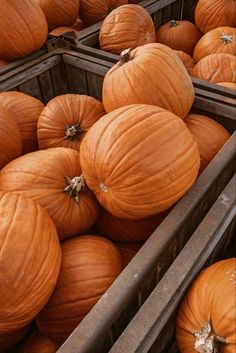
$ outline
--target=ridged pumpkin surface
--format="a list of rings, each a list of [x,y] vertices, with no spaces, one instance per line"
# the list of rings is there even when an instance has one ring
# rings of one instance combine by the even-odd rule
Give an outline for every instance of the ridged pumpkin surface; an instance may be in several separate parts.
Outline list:
[[[221,125],[212,119],[208,117],[202,115],[194,114],[189,114],[185,120],[186,124],[193,136],[198,145],[201,160],[199,173],[201,173],[206,167],[230,137],[230,133]]]
[[[134,49],[138,46],[154,42],[156,41],[156,37],[154,24],[152,19],[147,10],[140,6],[131,4],[127,4],[119,7],[111,12],[105,19],[102,24],[99,34],[99,41],[101,49],[115,54],[120,54],[124,50],[128,48]]]
[[[194,332],[199,332],[202,328],[206,326],[210,319],[215,334],[226,339],[227,343],[222,345],[221,353],[235,353],[236,337],[235,311],[236,309],[235,297],[236,265],[236,259],[232,258],[218,262],[205,269],[195,280],[188,291],[180,307],[177,317],[177,332],[176,334],[177,342],[180,353],[193,353],[197,351],[194,349],[195,341]],[[210,353],[210,350],[205,351]]]
[[[236,27],[236,0],[199,0],[196,7],[195,12],[195,22],[198,28],[204,33],[205,33],[217,27],[225,26],[229,26]]]
[[[65,177],[67,176],[72,179],[81,175],[81,171],[79,157],[79,152],[68,148],[53,148],[45,150],[33,152],[23,156],[13,161],[3,168],[0,175],[0,190],[7,191],[16,191],[32,198],[39,202],[48,212],[52,218],[57,228],[60,239],[70,237],[80,232],[83,232],[90,228],[97,218],[99,213],[99,207],[95,199],[88,190],[78,192],[78,202],[75,201],[76,194],[73,190],[66,192],[67,183]]]
[[[183,51],[175,50],[175,52],[179,58],[180,58],[183,63],[189,74],[190,76],[195,65],[195,62],[193,58],[189,55]]]
[[[236,82],[236,72],[235,74],[236,66],[236,58],[234,55],[221,53],[219,54],[212,54],[205,57],[200,60],[195,66],[192,71],[192,76],[200,79],[216,83],[219,82]]]
[[[0,106],[0,169],[4,167],[8,163],[22,154],[23,147],[22,144],[22,139],[17,125],[8,111]]]
[[[40,115],[44,107],[43,103],[37,99],[21,92],[9,91],[11,92],[6,92],[0,93],[0,106],[1,106],[8,110],[17,124],[22,138],[23,144],[23,153],[31,152],[38,149],[37,136],[37,123]]]
[[[38,316],[36,321],[39,329],[54,341],[61,344],[77,326],[92,308],[109,287],[122,270],[122,261],[119,251],[115,245],[105,238],[93,235],[75,237],[62,243],[62,263],[59,278],[55,290],[48,303]]]
[[[82,142],[80,153],[82,170],[87,184],[95,194],[101,205],[112,214],[120,218],[131,219],[144,218],[170,208],[191,186],[197,177],[200,161],[197,145],[183,121],[172,113],[156,106],[140,105],[131,105],[116,110],[106,115],[93,125]]]
[[[121,254],[122,261],[123,263],[123,267],[125,268],[136,254],[138,252],[142,245],[141,243],[132,243],[134,244],[126,243],[119,243],[115,244],[117,245]]]
[[[89,128],[100,118],[105,114],[104,108],[102,103],[94,98],[89,96],[76,94],[67,94],[65,95],[57,96],[48,103],[40,116],[38,123],[38,137],[40,149],[44,149],[54,147],[66,147],[78,150],[79,151],[82,140]]]
[[[42,11],[35,0],[1,0],[0,23],[0,58],[8,61],[12,61],[24,57],[41,48],[47,38],[48,30],[46,19]]]
[[[32,321],[48,300],[55,286],[59,272],[61,260],[61,251],[55,226],[45,210],[41,206],[31,199],[15,193],[0,193],[0,200],[0,296],[1,300],[0,313],[0,346],[5,334],[10,334],[11,332],[22,328]]]
[[[225,88],[230,88],[236,91],[236,83],[230,82],[219,82],[216,84],[221,85],[227,87]]]
[[[194,49],[193,56],[194,60],[197,62],[207,55],[218,53],[224,53],[229,54],[236,55],[236,28],[230,27],[219,27],[212,30],[208,32],[201,38],[197,44]]]
[[[188,113],[192,105],[194,98],[194,89],[190,78],[182,62],[177,58],[175,53],[169,47],[156,43],[151,43],[139,47],[132,50],[128,61],[123,64],[118,63],[111,68],[105,76],[103,84],[103,102],[106,112],[109,112],[125,105],[140,103],[145,104],[156,105],[173,112],[179,117],[184,118]]]
[[[59,348],[56,344],[40,333],[39,331],[35,330],[30,336],[27,341],[22,348],[20,352],[21,353],[56,353],[58,348]]]

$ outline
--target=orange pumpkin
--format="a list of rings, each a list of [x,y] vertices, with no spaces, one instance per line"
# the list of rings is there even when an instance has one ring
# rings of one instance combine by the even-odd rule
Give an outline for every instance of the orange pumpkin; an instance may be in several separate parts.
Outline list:
[[[48,24],[49,30],[51,30],[60,26],[69,26],[73,24],[77,17],[79,12],[80,5],[80,1],[78,0],[59,0],[61,1],[53,0],[36,0],[36,1],[39,5],[43,11],[44,13]]]
[[[60,36],[68,32],[73,32],[78,35],[76,30],[71,27],[67,27],[61,26],[62,27],[58,27],[54,29],[50,32],[50,34],[56,36]]]
[[[224,53],[229,54],[236,55],[236,28],[230,27],[218,27],[206,33],[199,41],[196,45],[193,54],[193,59],[197,62],[207,55],[218,53]]]
[[[189,55],[183,51],[175,50],[175,52],[181,60],[186,68],[189,74],[190,76],[195,65],[195,62],[193,58]]]
[[[147,10],[138,5],[128,4],[119,7],[111,12],[105,19],[102,24],[99,34],[99,41],[101,49],[115,54],[119,54],[128,47],[132,49],[144,44],[151,43],[156,41],[155,29],[153,21]],[[132,31],[129,30],[132,26]]]
[[[220,82],[216,84],[221,85],[227,87],[225,88],[230,88],[236,91],[236,83],[230,82]]]
[[[121,256],[123,264],[123,268],[125,268],[136,254],[138,252],[142,245],[141,243],[136,243],[132,244],[128,243],[117,243],[116,245],[118,246]]]
[[[0,313],[0,345],[4,340],[4,336],[8,337],[11,333],[24,328],[29,323],[30,323],[47,302],[55,286],[59,272],[61,260],[61,251],[55,226],[45,210],[33,200],[25,197],[16,193],[1,193],[0,198],[0,251],[1,255],[0,260],[0,296],[1,300]],[[9,346],[13,341],[9,341]]]
[[[22,154],[23,147],[22,146],[22,139],[17,125],[13,119],[9,112],[0,106],[0,161],[0,169],[4,167],[7,164],[14,159],[18,157]]]
[[[159,106],[168,110],[174,113],[181,118],[184,118],[188,113],[192,105],[194,98],[194,90],[192,82],[182,62],[177,58],[175,53],[169,47],[156,43],[152,43],[138,47],[131,51],[122,52],[120,61],[115,65],[106,73],[103,84],[103,102],[106,112],[109,112],[125,105],[140,103]]]
[[[236,27],[236,7],[235,0],[199,0],[195,9],[195,22],[198,28],[204,33],[205,33],[217,27],[225,26],[229,26]]]
[[[200,60],[195,66],[192,71],[192,76],[200,79],[216,83],[219,82],[236,82],[236,77],[235,73],[236,65],[236,58],[234,55],[221,53],[219,54],[212,54],[205,57]]]
[[[235,325],[235,314],[236,306],[235,302],[236,262],[236,258],[232,258],[215,263],[207,268],[199,274],[189,289],[179,309],[177,316],[177,327],[176,334],[177,342],[180,353],[205,352],[219,352],[219,344],[222,353],[235,353],[236,334]]]
[[[78,150],[79,152],[81,142],[86,133],[93,124],[105,114],[105,113],[102,103],[94,98],[89,96],[76,94],[66,94],[64,95],[58,96],[50,101],[40,115],[38,123],[38,138],[40,149],[46,149],[52,147],[66,147]]]
[[[12,61],[24,57],[41,48],[47,38],[48,30],[46,19],[42,11],[35,1],[36,0],[1,0],[0,23],[0,58],[8,61]]]
[[[81,171],[79,157],[79,152],[68,148],[52,148],[46,150],[38,151],[27,154],[13,161],[2,169],[0,177],[0,190],[9,191],[16,191],[32,198],[39,202],[48,212],[52,218],[57,228],[60,239],[66,238],[88,230],[96,220],[99,214],[99,207],[94,197],[85,187],[83,177],[81,177]]]
[[[194,114],[189,114],[185,120],[186,124],[193,136],[198,146],[201,160],[199,173],[201,173],[206,167],[230,137],[230,133],[221,125],[214,120],[202,115]]]
[[[37,317],[36,321],[40,331],[49,337],[56,343],[61,344],[77,326],[92,308],[109,287],[122,270],[122,261],[119,251],[115,245],[105,238],[94,235],[84,235],[65,241],[62,245],[62,263],[59,278],[55,289],[52,296],[47,304]]]
[[[37,125],[38,119],[44,107],[43,103],[37,99],[21,92],[12,91],[0,93],[0,106],[4,107],[10,113],[17,124],[22,138],[23,144],[23,153],[31,152],[38,149],[37,136]]]
[[[94,193],[102,206],[112,214],[119,218],[132,219],[144,218],[170,208],[192,185],[197,177],[200,161],[197,145],[182,119],[170,112],[158,107],[140,104],[122,107],[106,115],[93,125],[82,142],[80,151],[81,167],[87,184]]]
[[[6,350],[5,349],[14,345],[24,338],[27,334],[31,326],[31,324],[28,325],[22,328],[9,332],[1,332],[0,339],[0,352],[3,353],[16,353],[10,349],[8,350],[10,351]]]
[[[156,32],[156,38],[157,42],[164,44],[175,50],[180,50],[185,52],[190,55],[192,55],[195,46],[201,37],[201,34],[198,29],[194,24],[190,22],[185,20],[179,21],[171,20],[158,28]]]
[[[56,344],[43,335],[37,330],[35,330],[30,336],[27,341],[22,347],[20,353],[56,353],[58,348],[59,348]]]

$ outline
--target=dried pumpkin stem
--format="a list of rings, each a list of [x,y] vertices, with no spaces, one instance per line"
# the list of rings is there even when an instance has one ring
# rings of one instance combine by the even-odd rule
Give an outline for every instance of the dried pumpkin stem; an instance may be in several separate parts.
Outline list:
[[[195,345],[195,350],[200,353],[220,353],[220,351],[222,344],[226,344],[226,339],[215,334],[212,327],[211,321],[209,321],[206,326],[205,326],[199,331],[193,333],[193,334],[196,338]]]
[[[224,35],[222,36],[221,37],[222,41],[226,44],[232,43],[233,37],[232,35]]]
[[[131,48],[130,48],[123,50],[120,55],[120,59],[119,64],[122,65],[128,62],[132,59],[131,56]]]
[[[176,21],[177,20],[171,20],[170,22],[170,26],[173,27],[177,27],[178,25]]]
[[[86,187],[83,175],[79,176],[78,176],[71,179],[67,176],[64,178],[67,185],[64,189],[64,191],[70,196],[68,197],[74,198],[77,203],[79,202],[79,194],[80,192],[85,190]]]
[[[74,124],[76,125],[68,125],[66,126],[64,139],[69,139],[73,140],[78,137],[79,134],[84,132],[83,128],[81,128],[79,124]]]

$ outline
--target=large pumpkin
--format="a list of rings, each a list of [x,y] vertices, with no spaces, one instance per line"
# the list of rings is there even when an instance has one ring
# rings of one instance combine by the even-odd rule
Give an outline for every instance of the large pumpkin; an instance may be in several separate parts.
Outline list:
[[[8,110],[17,124],[22,138],[23,144],[23,153],[31,152],[38,149],[37,136],[37,125],[38,119],[44,107],[43,103],[37,99],[21,92],[12,91],[10,92],[6,92],[0,93],[0,106],[1,106]]]
[[[93,125],[82,142],[80,152],[82,170],[87,184],[95,194],[101,205],[112,214],[120,218],[131,219],[144,218],[170,208],[192,185],[197,177],[200,161],[197,145],[182,119],[170,112],[156,106],[142,105],[133,105],[120,108],[106,115]]]
[[[122,261],[119,251],[114,244],[105,238],[93,235],[75,237],[62,243],[62,263],[59,278],[55,289],[48,303],[38,316],[36,321],[39,329],[55,342],[61,344],[77,326],[92,308],[109,287],[122,270]]]
[[[102,117],[105,113],[102,103],[94,98],[85,95],[73,94],[67,94],[65,95],[57,96],[49,102],[41,114],[38,123],[38,140],[40,149],[44,149],[52,147],[67,147],[79,150],[81,142],[86,133],[89,129],[98,119]]]
[[[218,27],[208,32],[202,37],[194,48],[193,57],[196,62],[200,60],[204,57],[211,54],[218,53],[224,53],[229,54],[236,55],[236,28],[230,27]]]
[[[197,143],[199,150],[201,162],[199,172],[201,173],[206,167],[230,137],[230,133],[221,125],[214,120],[202,115],[194,114],[189,114],[185,120],[185,122],[187,125],[194,138]]]
[[[235,353],[236,336],[235,323],[235,318],[236,304],[235,300],[236,264],[236,259],[232,258],[215,263],[202,272],[197,277],[189,289],[180,307],[177,317],[177,329],[176,334],[177,342],[180,353],[206,352],[207,353],[219,352],[226,353]]]
[[[0,105],[0,169],[4,167],[8,163],[12,160],[18,157],[22,154],[23,147],[22,146],[22,139],[18,127],[10,113]]]
[[[205,57],[200,60],[195,66],[192,71],[192,76],[200,79],[216,83],[219,82],[236,82],[236,76],[235,72],[236,66],[236,58],[234,55],[221,53],[219,54],[212,54]]]
[[[41,48],[47,38],[48,29],[46,19],[42,11],[35,1],[36,0],[1,0],[0,21],[0,58],[8,61],[12,61],[24,57]]]
[[[201,37],[201,34],[198,29],[194,24],[190,22],[185,20],[179,21],[171,20],[158,28],[156,32],[156,38],[157,42],[164,44],[175,50],[180,50],[185,52],[190,55],[192,55],[193,50],[195,46]]]
[[[153,21],[147,10],[140,6],[131,4],[127,4],[119,7],[111,12],[105,19],[102,24],[99,34],[99,41],[101,49],[115,54],[119,54],[128,47],[132,49],[144,44],[151,43],[156,41],[155,29]],[[129,30],[132,26],[132,31]]]
[[[2,347],[12,344],[12,341],[6,343],[6,338],[13,332],[23,328],[30,323],[47,302],[55,286],[59,272],[61,260],[61,251],[55,226],[48,214],[41,206],[31,199],[15,193],[0,193],[0,254],[0,296],[1,300],[0,313],[0,347]]]
[[[51,30],[57,27],[62,26],[69,26],[73,24],[77,17],[79,12],[79,4],[80,4],[79,0],[59,0],[61,1],[53,0],[35,0],[40,6],[44,13],[48,24],[49,30]]]
[[[193,58],[189,55],[183,51],[175,50],[175,52],[179,58],[180,58],[183,63],[189,74],[190,76],[195,65],[195,62]]]
[[[198,28],[204,33],[205,33],[217,27],[225,26],[229,26],[236,27],[236,4],[235,0],[199,0],[195,9],[195,22]]]
[[[46,337],[37,330],[35,330],[30,336],[27,341],[22,347],[20,351],[20,353],[56,353],[59,347],[53,342]]]
[[[151,43],[139,47],[121,54],[121,60],[109,70],[105,76],[103,84],[103,102],[106,112],[109,112],[125,105],[140,103],[159,106],[173,112],[179,117],[184,118],[188,113],[192,105],[194,98],[194,90],[192,82],[183,64],[176,55],[173,50],[161,44]]]
[[[79,157],[79,152],[68,148],[52,148],[27,154],[13,161],[3,168],[0,175],[0,190],[9,191],[16,191],[32,198],[39,202],[48,212],[52,218],[57,228],[60,238],[63,239],[88,230],[96,220],[99,214],[99,207],[91,193],[85,186],[81,172]]]

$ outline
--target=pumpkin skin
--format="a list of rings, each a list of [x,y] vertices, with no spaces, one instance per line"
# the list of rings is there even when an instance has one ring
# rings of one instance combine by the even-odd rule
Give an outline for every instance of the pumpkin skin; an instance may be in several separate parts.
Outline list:
[[[89,96],[76,94],[65,94],[54,98],[50,101],[40,115],[38,122],[38,130],[37,130],[40,149],[45,149],[53,147],[67,147],[79,151],[82,140],[86,133],[93,124],[105,114],[103,104],[95,98]]]
[[[185,120],[186,124],[198,145],[200,156],[200,167],[199,174],[203,171],[218,152],[230,137],[230,133],[221,125],[212,119],[206,116],[197,114],[189,114]]]
[[[102,206],[109,212],[118,218],[133,219],[144,218],[163,211],[171,207],[192,185],[197,177],[200,161],[197,145],[184,122],[172,113],[158,107],[139,104],[123,107],[106,115],[93,125],[82,142],[80,151],[81,167],[87,184],[94,193]]]
[[[58,27],[54,29],[49,33],[52,35],[57,36],[61,36],[61,35],[66,33],[69,32],[74,32],[76,35],[77,33],[78,32],[71,27],[67,27],[61,26],[62,27]]]
[[[172,20],[164,24],[157,29],[156,34],[156,38],[157,42],[164,44],[175,50],[180,50],[185,52],[191,56],[194,48],[197,43],[201,37],[201,34],[198,29],[194,24],[190,22],[185,20],[179,21]]]
[[[105,19],[102,24],[99,34],[99,41],[101,49],[115,54],[119,54],[128,47],[133,49],[138,46],[157,41],[156,40],[155,29],[153,21],[147,10],[138,5],[127,4],[119,7],[111,12]],[[130,31],[130,27],[132,27],[132,31]]]
[[[17,125],[8,111],[0,106],[0,142],[1,140],[0,147],[0,169],[2,168],[11,161],[16,158],[20,156],[22,153],[23,148],[22,143],[22,139]]]
[[[61,251],[55,226],[47,213],[41,206],[31,199],[15,193],[0,193],[0,249],[1,253],[0,264],[0,296],[2,301],[0,311],[0,348],[5,334],[5,337],[17,330],[24,329],[25,326],[30,323],[47,302],[55,286],[59,272],[61,260]],[[13,341],[8,341],[10,346]]]
[[[142,104],[156,105],[175,113],[178,117],[183,118],[188,114],[193,102],[195,94],[192,82],[183,64],[172,50],[166,46],[156,43],[152,43],[138,47],[131,51],[127,56],[123,54],[122,61],[128,60],[122,64],[120,62],[116,64],[106,73],[103,84],[103,89],[102,93],[103,99],[103,104],[106,112],[110,112],[122,106],[139,103]]]
[[[138,252],[142,245],[141,243],[132,243],[134,244],[126,243],[118,243],[116,244],[118,247],[121,255],[123,266],[123,268],[125,268],[136,254]]]
[[[221,85],[227,87],[225,88],[230,88],[234,90],[236,90],[236,83],[230,82],[220,82],[216,84]]]
[[[200,60],[195,66],[192,71],[192,76],[200,79],[215,83],[220,82],[231,82],[236,83],[235,67],[236,69],[236,58],[234,55],[221,53],[219,54],[212,54],[205,57]]]
[[[33,152],[16,159],[3,168],[0,175],[0,190],[7,191],[15,191],[35,199],[40,205],[44,207],[52,218],[57,228],[58,233],[61,240],[85,231],[89,229],[99,216],[99,207],[93,195],[88,190],[84,191],[78,191],[78,202],[76,202],[76,194],[72,190],[68,190],[65,178],[67,176],[72,179],[81,175],[81,170],[78,151],[61,147],[38,151]]]
[[[128,3],[128,0],[80,0],[80,16],[85,26],[86,27],[90,25],[94,24],[104,19],[111,11],[120,6]]]
[[[59,27],[60,26],[69,26],[73,24],[77,17],[79,12],[80,4],[79,0],[59,0],[61,1],[53,0],[36,0],[36,1],[43,11],[45,15],[48,25],[50,31],[55,28]]]
[[[0,39],[0,58],[7,61],[12,61],[19,59],[28,55],[41,48],[47,38],[48,30],[46,19],[42,11],[35,1],[36,0],[1,0],[0,25],[0,30],[1,34]]]
[[[195,65],[195,62],[193,58],[189,55],[183,51],[181,51],[175,50],[175,52],[179,58],[180,58],[183,63],[189,74],[190,76]]]
[[[41,332],[45,333],[49,337],[55,342],[59,344],[63,342],[82,320],[105,292],[123,269],[122,264],[121,256],[117,247],[111,242],[105,238],[94,235],[84,235],[66,241],[62,243],[62,262],[61,269],[57,285],[48,303],[37,317],[36,322]]]
[[[235,0],[199,0],[195,9],[195,22],[197,26],[201,31],[201,32],[205,33],[217,27],[225,26],[229,26],[236,27],[236,4]]]
[[[22,138],[23,144],[23,153],[26,153],[34,151],[38,149],[37,136],[37,125],[38,119],[44,107],[43,103],[37,99],[21,92],[11,91],[7,92],[0,93],[0,105],[9,111],[16,123],[19,129]]]
[[[194,332],[199,332],[202,328],[206,326],[210,317],[215,334],[221,337],[226,338],[227,344],[222,344],[222,353],[235,353],[236,336],[235,325],[234,326],[235,318],[235,277],[236,259],[232,258],[215,263],[200,273],[194,281],[188,291],[183,301],[180,306],[177,316],[177,328],[176,337],[179,350],[182,353],[190,353],[195,352],[194,346],[195,342]]]
[[[199,41],[196,45],[193,54],[193,59],[197,62],[207,55],[218,53],[224,53],[229,54],[236,55],[235,51],[236,49],[236,28],[230,27],[218,27],[206,33]]]
[[[59,348],[56,344],[43,335],[37,330],[35,330],[30,336],[27,341],[23,346],[20,351],[20,353],[56,353],[58,348]]]

